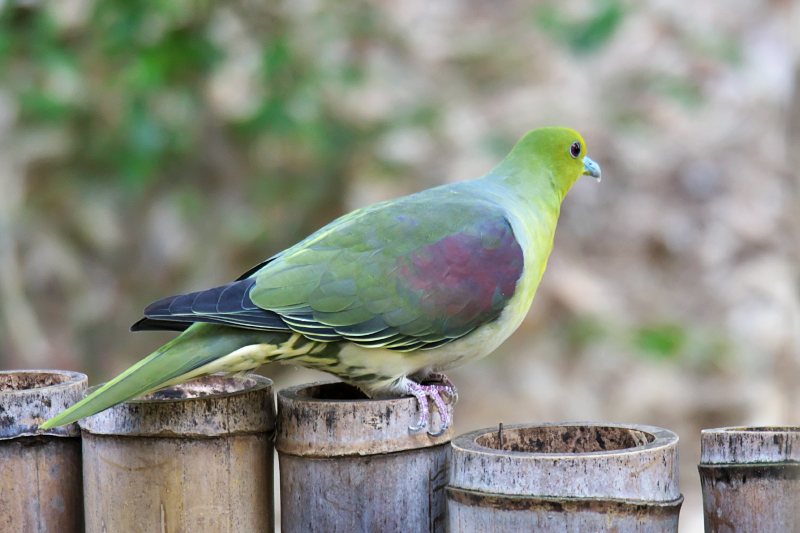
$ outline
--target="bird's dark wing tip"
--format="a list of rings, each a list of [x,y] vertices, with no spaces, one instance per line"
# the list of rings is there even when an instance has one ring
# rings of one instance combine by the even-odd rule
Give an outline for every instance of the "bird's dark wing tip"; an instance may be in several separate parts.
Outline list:
[[[188,321],[184,322],[180,321],[163,320],[153,319],[145,317],[138,321],[130,327],[130,332],[149,331],[174,331],[181,332],[186,330],[192,323]]]
[[[271,262],[279,256],[277,255],[264,260],[251,268],[236,279],[235,281],[241,281],[247,279],[260,270],[266,265]]]

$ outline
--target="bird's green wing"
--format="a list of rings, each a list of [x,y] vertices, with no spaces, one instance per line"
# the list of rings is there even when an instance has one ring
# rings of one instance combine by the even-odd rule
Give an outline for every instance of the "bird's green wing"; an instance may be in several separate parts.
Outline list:
[[[438,188],[356,211],[335,221],[265,264],[248,279],[256,281],[247,294],[254,305],[277,314],[292,329],[314,340],[332,341],[345,339],[362,345],[404,350],[432,348],[449,342],[498,317],[513,294],[523,271],[523,252],[501,207],[489,201],[448,188]]]

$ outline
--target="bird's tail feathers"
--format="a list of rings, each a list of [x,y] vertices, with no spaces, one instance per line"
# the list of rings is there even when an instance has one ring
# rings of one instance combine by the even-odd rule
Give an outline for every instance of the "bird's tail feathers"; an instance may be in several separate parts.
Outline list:
[[[219,372],[242,374],[263,364],[306,354],[316,347],[317,343],[307,340],[297,333],[277,332],[262,332],[233,328],[211,324],[197,323],[178,337],[101,387],[82,400],[40,426],[42,430],[71,423],[104,410],[120,403],[207,375]]]

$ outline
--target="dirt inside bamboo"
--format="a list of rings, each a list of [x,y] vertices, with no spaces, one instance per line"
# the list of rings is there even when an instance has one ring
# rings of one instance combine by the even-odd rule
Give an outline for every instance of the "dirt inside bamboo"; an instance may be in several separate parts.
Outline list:
[[[220,375],[210,375],[189,382],[164,389],[138,399],[140,401],[199,398],[215,395],[231,394],[251,389],[258,384],[254,379],[246,378],[230,379]]]
[[[22,372],[4,373],[0,374],[0,392],[27,390],[32,389],[47,387],[60,384],[68,381],[73,377],[60,373],[50,373],[38,372]]]
[[[650,433],[618,427],[571,425],[507,429],[503,430],[503,443],[501,443],[498,433],[488,433],[477,438],[475,442],[479,445],[490,449],[535,453],[557,454],[562,453],[583,453],[621,450],[644,445],[654,441],[656,437]]]

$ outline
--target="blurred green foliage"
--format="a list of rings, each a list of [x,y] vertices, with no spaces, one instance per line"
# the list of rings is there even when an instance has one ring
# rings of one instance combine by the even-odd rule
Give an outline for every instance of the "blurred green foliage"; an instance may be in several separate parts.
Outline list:
[[[699,107],[703,100],[702,90],[699,84],[696,80],[688,79],[682,77],[662,75],[652,77],[648,82],[653,93],[662,94],[678,102],[688,108],[695,109]]]
[[[550,5],[540,7],[535,10],[535,19],[538,25],[556,39],[567,44],[575,53],[582,54],[589,53],[597,50],[601,47],[611,38],[626,15],[625,7],[620,0],[602,0],[595,3],[594,11],[590,16],[582,18],[569,17],[563,13],[563,3],[557,7]]]
[[[592,318],[577,318],[567,322],[565,334],[571,352],[579,352],[587,346],[605,339],[609,336],[607,328],[596,319]]]
[[[326,69],[318,60],[317,51],[299,50],[288,37],[292,25],[285,15],[265,5],[258,13],[240,13],[240,19],[253,25],[245,30],[258,37],[252,91],[259,96],[252,109],[234,116],[221,115],[209,102],[207,87],[215,69],[226,60],[227,51],[211,37],[218,14],[208,2],[106,1],[93,3],[86,24],[64,28],[58,25],[47,6],[36,3],[8,3],[0,14],[0,70],[6,90],[11,89],[20,103],[20,123],[29,126],[51,125],[61,130],[70,140],[68,154],[42,173],[41,180],[107,182],[141,198],[181,180],[185,186],[208,185],[207,178],[228,179],[213,161],[212,145],[232,147],[246,181],[242,197],[269,203],[290,202],[302,215],[322,212],[327,219],[340,210],[342,177],[354,152],[382,129],[382,124],[357,123],[333,109],[325,92],[326,85],[358,83],[362,69],[357,57],[340,70]],[[369,5],[357,5],[351,24],[367,39],[371,30]],[[263,162],[253,155],[264,147],[275,149],[274,161]],[[264,204],[252,205],[254,213],[265,213]]]
[[[635,345],[644,352],[660,358],[673,358],[679,356],[686,344],[687,337],[685,329],[679,325],[670,324],[657,325],[642,327],[637,330],[635,334]]]

